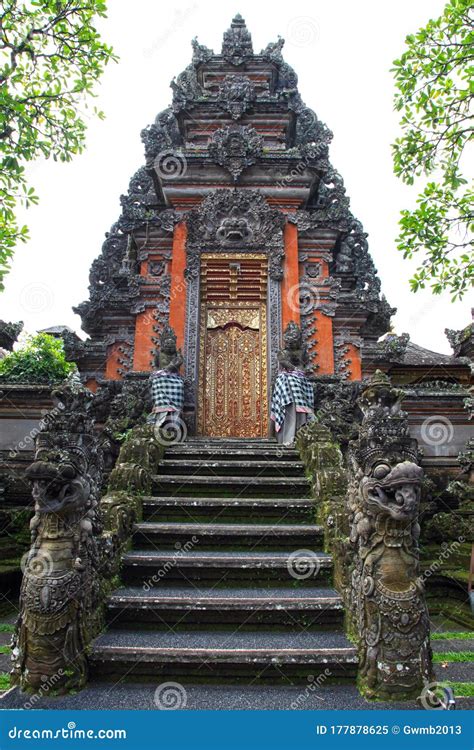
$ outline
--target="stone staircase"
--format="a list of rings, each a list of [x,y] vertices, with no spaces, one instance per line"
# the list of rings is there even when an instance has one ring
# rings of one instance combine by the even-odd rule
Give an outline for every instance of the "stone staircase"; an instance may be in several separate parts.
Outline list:
[[[113,592],[108,601],[108,629],[93,642],[91,652],[92,677],[103,679],[188,679],[193,682],[262,681],[296,680],[323,673],[328,681],[355,678],[358,653],[343,633],[343,604],[340,596],[332,587],[332,558],[322,551],[322,528],[314,524],[314,507],[298,453],[268,440],[193,439],[168,449],[154,482],[154,496],[144,498],[144,520],[136,525],[131,549],[123,556],[122,587]]]

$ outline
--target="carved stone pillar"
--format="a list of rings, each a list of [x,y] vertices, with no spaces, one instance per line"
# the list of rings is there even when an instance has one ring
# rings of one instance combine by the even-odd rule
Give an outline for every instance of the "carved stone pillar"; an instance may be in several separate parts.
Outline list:
[[[148,379],[107,382],[95,395],[81,385],[76,376],[72,376],[52,393],[56,407],[45,417],[36,441],[35,461],[27,468],[26,475],[31,482],[36,511],[31,522],[31,547],[24,559],[19,616],[13,640],[13,682],[30,691],[45,688],[62,692],[83,687],[87,679],[87,647],[103,626],[105,602],[119,568],[121,554],[133,530],[133,525],[140,517],[142,496],[151,491],[151,479],[163,452],[151,426],[143,424],[151,408]],[[99,503],[104,465],[111,470],[107,495]],[[119,440],[125,433],[127,437],[119,451]],[[103,423],[102,433],[98,434],[97,423]]]
[[[416,441],[409,437],[406,413],[401,410],[402,391],[392,387],[387,377],[378,370],[368,386],[361,394],[358,403],[363,415],[358,438],[350,443],[349,454],[350,481],[348,498],[350,533],[348,543],[348,556],[352,575],[346,599],[351,631],[359,642],[360,654],[360,687],[365,694],[373,698],[388,699],[415,697],[419,695],[424,683],[431,680],[431,653],[429,643],[429,618],[425,602],[423,581],[419,578],[418,515],[423,471],[420,467]]]
[[[28,468],[26,474],[32,485],[35,513],[30,524],[32,539],[31,548],[25,560],[20,599],[20,613],[13,649],[14,677],[25,689],[40,689],[48,679],[55,689],[78,687],[85,683],[87,672],[87,659],[85,649],[89,639],[88,634],[94,632],[99,598],[97,537],[99,533],[97,506],[102,473],[102,457],[94,430],[91,408],[94,396],[72,377],[53,393],[56,408],[44,419],[42,431],[37,435],[35,461]]]

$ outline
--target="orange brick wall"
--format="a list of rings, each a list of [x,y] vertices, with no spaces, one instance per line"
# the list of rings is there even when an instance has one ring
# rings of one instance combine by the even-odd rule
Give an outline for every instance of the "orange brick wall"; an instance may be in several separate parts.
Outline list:
[[[287,222],[284,228],[284,241],[285,255],[283,268],[284,274],[281,284],[282,327],[284,331],[290,321],[300,324],[299,296],[298,291],[299,278],[298,255],[298,240],[297,225]]]
[[[182,349],[184,345],[185,331],[186,303],[186,281],[184,276],[184,272],[186,267],[186,248],[187,228],[185,222],[180,222],[175,227],[174,231],[172,257],[169,324],[174,330],[177,337],[177,345],[178,349]]]

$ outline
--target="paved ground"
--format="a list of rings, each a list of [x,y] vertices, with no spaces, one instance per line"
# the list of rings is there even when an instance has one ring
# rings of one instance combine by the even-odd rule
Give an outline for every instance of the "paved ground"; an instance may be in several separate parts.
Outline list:
[[[239,686],[184,686],[186,693],[186,706],[181,706],[189,710],[271,710],[359,709],[378,709],[380,705],[367,702],[361,698],[355,687],[333,686],[319,688],[315,686],[289,688],[285,687]],[[157,685],[141,685],[137,684],[113,685],[104,683],[90,686],[77,695],[50,699],[45,698],[35,703],[34,708],[63,709],[67,710],[80,709],[112,709],[157,710],[154,700]],[[0,708],[22,708],[31,698],[16,689],[6,694],[0,701]],[[416,703],[404,704],[390,704],[389,708],[417,708]]]

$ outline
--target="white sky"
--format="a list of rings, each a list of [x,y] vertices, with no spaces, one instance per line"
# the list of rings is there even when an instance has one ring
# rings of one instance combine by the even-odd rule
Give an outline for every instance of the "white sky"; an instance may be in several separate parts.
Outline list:
[[[399,133],[397,115],[392,111],[393,79],[389,71],[392,61],[404,51],[404,37],[441,13],[445,0],[398,0],[397,4],[370,0],[259,2],[248,0],[216,3],[209,0],[176,0],[167,3],[156,0],[109,0],[109,18],[100,24],[105,42],[112,43],[121,61],[107,68],[94,103],[106,113],[106,121],[90,120],[86,152],[71,163],[37,162],[30,167],[31,181],[40,197],[39,205],[26,211],[22,217],[31,229],[30,243],[19,246],[0,303],[0,319],[24,321],[28,332],[53,325],[66,324],[79,331],[80,321],[70,307],[86,299],[90,264],[99,253],[105,233],[120,214],[119,196],[127,190],[129,179],[144,161],[140,132],[172,100],[168,82],[191,62],[191,39],[197,35],[200,42],[220,52],[223,32],[238,11],[246,18],[256,53],[280,35],[286,39],[283,56],[296,69],[301,97],[334,132],[329,158],[344,178],[353,213],[363,222],[388,301],[399,309],[393,323],[397,333],[408,332],[414,342],[437,351],[450,352],[443,328],[462,328],[470,322],[470,300],[452,304],[448,295],[434,298],[429,291],[410,293],[407,282],[414,268],[395,248],[399,210],[414,204],[415,193],[393,176],[390,144]]]

